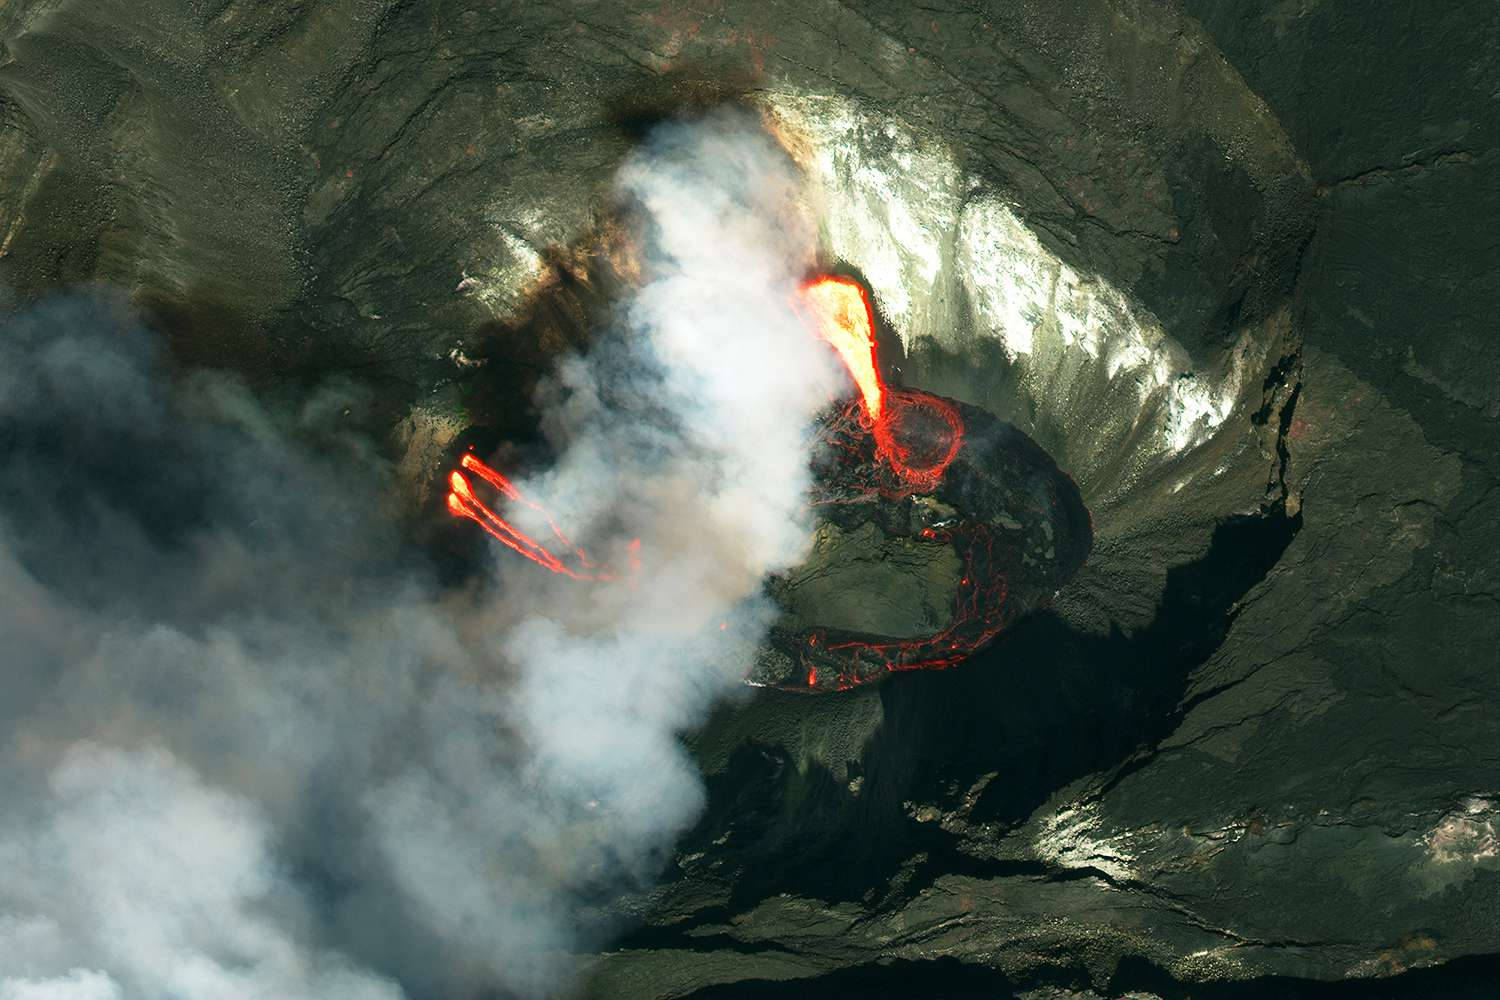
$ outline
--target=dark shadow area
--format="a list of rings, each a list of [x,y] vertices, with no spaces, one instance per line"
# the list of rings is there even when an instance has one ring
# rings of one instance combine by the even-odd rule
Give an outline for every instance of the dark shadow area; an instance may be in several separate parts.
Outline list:
[[[1132,990],[1149,990],[1168,1000],[1259,1000],[1268,996],[1291,1000],[1437,1000],[1478,1000],[1495,996],[1495,984],[1500,981],[1500,954],[1465,957],[1433,968],[1412,969],[1386,978],[1327,981],[1281,976],[1264,976],[1233,983],[1185,984],[1173,979],[1169,973],[1144,959],[1130,958],[1121,961],[1107,988],[1115,995]]]
[[[1080,967],[1039,969],[1021,979],[947,958],[925,962],[903,961],[861,966],[813,978],[786,981],[754,980],[706,988],[689,994],[687,1000],[787,1000],[805,997],[829,998],[920,997],[930,1000],[996,1000],[1043,988],[1090,990],[1088,974]],[[1282,1000],[1393,1000],[1480,1000],[1494,996],[1494,983],[1500,980],[1500,955],[1461,959],[1433,968],[1412,970],[1387,978],[1330,982],[1290,977],[1263,977],[1232,983],[1182,983],[1143,959],[1122,961],[1103,992],[1105,996],[1117,997],[1133,991],[1147,991],[1165,1000],[1259,1000],[1272,997]]]
[[[942,780],[965,784],[995,770],[1000,776],[988,785],[970,813],[971,820],[1015,824],[1025,819],[1057,789],[1085,775],[1118,766],[1138,748],[1153,745],[1172,731],[1181,716],[1180,700],[1190,673],[1218,648],[1233,620],[1236,603],[1273,567],[1302,524],[1278,509],[1265,515],[1233,518],[1219,525],[1203,558],[1171,570],[1153,623],[1134,634],[1089,635],[1072,630],[1057,614],[1048,611],[1020,624],[960,670],[892,685],[884,698],[886,725],[870,751],[884,759],[910,759],[909,781],[936,790]]]
[[[163,335],[175,363],[186,368],[210,368],[233,371],[248,381],[262,380],[274,373],[286,371],[294,365],[285,345],[268,338],[235,306],[221,297],[205,294],[169,295],[149,290],[133,301],[145,323]]]
[[[898,961],[854,967],[818,977],[786,981],[754,980],[705,988],[687,995],[690,1000],[746,1000],[802,998],[922,998],[926,1000],[961,1000],[1015,996],[1019,990],[1050,986],[1063,988],[1087,986],[1087,975],[1083,968],[1046,970],[1023,982],[1011,980],[998,971],[965,964],[959,960],[946,958],[929,961]]]
[[[799,771],[780,748],[741,746],[722,772],[709,778],[709,804],[705,817],[681,845],[684,856],[703,851],[718,859],[716,874],[732,883],[731,913],[782,891],[832,901],[876,898],[917,853],[928,855],[893,891],[907,899],[941,873],[972,870],[976,874],[1052,874],[1042,869],[1010,872],[956,853],[951,836],[907,817],[907,801],[953,808],[967,791],[993,773],[967,816],[973,822],[1021,823],[1057,789],[1083,776],[1127,767],[1133,753],[1166,737],[1178,723],[1188,676],[1221,645],[1240,599],[1274,566],[1302,523],[1276,508],[1262,515],[1233,518],[1218,527],[1203,558],[1171,570],[1155,621],[1135,634],[1091,635],[1076,631],[1055,613],[1045,612],[1019,623],[987,649],[954,670],[897,675],[881,687],[885,720],[852,776],[863,780],[858,794],[822,767]],[[660,931],[645,932],[661,947]]]
[[[522,452],[534,447],[538,439],[537,390],[562,357],[586,351],[609,316],[620,279],[609,263],[608,245],[598,254],[589,252],[599,239],[592,235],[573,248],[548,250],[545,271],[527,305],[513,321],[485,323],[465,336],[465,351],[472,366],[454,379],[472,432],[481,435],[491,448],[507,441]]]
[[[606,121],[636,143],[642,142],[658,125],[697,118],[725,108],[739,108],[756,115],[754,108],[745,97],[757,84],[749,74],[726,74],[722,66],[698,66],[687,62],[647,78],[644,85],[622,94],[607,104]]]

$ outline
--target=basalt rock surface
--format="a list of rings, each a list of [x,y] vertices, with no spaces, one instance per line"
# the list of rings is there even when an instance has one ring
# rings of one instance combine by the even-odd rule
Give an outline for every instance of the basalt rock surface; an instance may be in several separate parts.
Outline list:
[[[502,3],[491,0],[136,0],[14,0],[0,7],[0,283],[19,301],[87,280],[125,287],[169,334],[180,358],[238,368],[263,386],[339,375],[374,389],[348,419],[380,434],[405,472],[416,517],[436,512],[430,481],[460,433],[523,434],[528,390],[554,357],[582,342],[597,295],[590,263],[611,237],[602,207],[610,173],[644,128],[662,116],[731,99],[759,109],[807,169],[826,201],[825,252],[868,279],[905,383],[986,408],[1037,440],[1075,480],[1094,517],[1094,552],[1050,608],[1019,622],[968,665],[814,699],[763,691],[688,737],[709,783],[709,806],[655,890],[621,902],[639,927],[606,955],[580,957],[600,998],[770,995],[1061,996],[1461,995],[1500,975],[1500,589],[1495,556],[1500,528],[1500,340],[1495,339],[1498,13],[1488,2],[1419,5],[1223,0],[925,5],[874,2]],[[899,596],[913,574],[950,572],[893,558],[869,565],[869,591]]]

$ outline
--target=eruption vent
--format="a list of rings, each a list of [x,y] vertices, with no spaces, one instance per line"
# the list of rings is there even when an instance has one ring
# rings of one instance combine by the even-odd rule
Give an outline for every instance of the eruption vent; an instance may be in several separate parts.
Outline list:
[[[470,482],[463,472],[455,470],[450,473],[447,506],[452,515],[472,520],[499,542],[538,565],[555,573],[580,580],[611,580],[613,576],[598,570],[588,553],[569,539],[542,505],[528,498],[506,477],[471,454],[465,454],[460,463],[463,469],[472,472],[496,490],[507,501],[521,505],[541,514],[551,529],[554,541],[564,552],[561,556],[499,515],[475,495]]]
[[[819,333],[837,352],[859,389],[865,412],[873,422],[882,416],[884,388],[878,369],[872,310],[865,289],[852,279],[832,276],[822,276],[808,283],[803,290],[803,301],[810,311]]]
[[[898,478],[897,492],[929,493],[937,486],[962,444],[964,424],[956,409],[945,400],[927,393],[888,389],[879,373],[872,307],[866,290],[852,278],[822,275],[805,285],[802,296],[820,336],[835,349],[858,387],[865,425],[876,441],[876,459],[888,465]]]

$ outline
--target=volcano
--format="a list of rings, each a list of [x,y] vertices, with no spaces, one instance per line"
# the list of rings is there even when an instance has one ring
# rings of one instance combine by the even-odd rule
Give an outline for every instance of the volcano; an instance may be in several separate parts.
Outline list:
[[[1180,2],[455,4],[438,0],[10,0],[0,4],[0,619],[5,791],[0,995],[749,1000],[842,997],[1452,998],[1492,996],[1500,969],[1500,338],[1495,337],[1499,5],[1198,0]],[[666,325],[722,381],[694,387],[655,348]],[[569,453],[583,435],[623,445]]]
[[[832,544],[815,547],[813,566],[770,582],[769,591],[785,611],[746,682],[804,693],[834,692],[878,680],[896,671],[951,667],[977,652],[1016,619],[1045,605],[1084,562],[1092,543],[1092,522],[1076,485],[1038,444],[1014,427],[979,408],[923,391],[886,386],[875,354],[874,317],[867,292],[853,279],[823,276],[803,291],[819,330],[845,361],[859,394],[832,406],[820,421],[820,444],[814,459],[815,484],[810,501],[819,514],[818,539]],[[947,609],[931,609],[910,636],[820,621],[827,604],[841,604],[839,620],[880,625],[893,620],[879,592],[918,565],[928,569],[925,591],[949,594]],[[850,538],[865,549],[848,591],[829,596],[827,568]]]
[[[815,554],[800,570],[767,581],[767,592],[783,611],[745,680],[748,685],[824,694],[872,682],[898,671],[949,668],[974,654],[1019,617],[1044,606],[1084,562],[1092,543],[1092,521],[1073,480],[1027,435],[980,408],[920,390],[889,386],[880,371],[869,291],[853,278],[822,274],[803,285],[798,304],[813,331],[835,350],[851,377],[854,393],[829,405],[819,420],[810,503],[817,515]],[[581,582],[610,583],[618,576],[573,542],[540,503],[523,494],[510,479],[469,453],[449,475],[448,512],[472,521],[502,545],[543,569]],[[542,514],[552,538],[531,537],[477,495],[470,475],[489,485],[502,501]],[[922,565],[922,585],[905,595],[921,614],[891,613],[891,583]],[[850,544],[859,548],[855,579],[830,591],[828,554],[845,558]],[[882,629],[894,620],[914,623],[900,635]]]

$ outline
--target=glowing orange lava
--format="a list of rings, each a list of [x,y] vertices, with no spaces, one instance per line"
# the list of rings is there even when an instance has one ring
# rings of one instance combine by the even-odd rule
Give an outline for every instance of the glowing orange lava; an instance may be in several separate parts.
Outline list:
[[[860,390],[865,411],[872,421],[878,421],[882,414],[884,387],[878,371],[872,309],[865,289],[853,279],[834,276],[822,276],[807,283],[802,290],[803,301],[811,311],[820,335],[836,350]]]
[[[873,310],[866,289],[853,278],[824,275],[803,285],[800,300],[819,336],[836,350],[859,390],[859,427],[873,438],[876,464],[895,473],[890,492],[932,492],[962,445],[963,421],[949,402],[924,392],[887,388],[879,372]],[[452,515],[474,521],[496,540],[545,569],[577,580],[612,580],[614,575],[600,570],[585,550],[572,542],[544,507],[522,494],[512,481],[471,454],[462,456],[461,469],[450,472],[447,508]],[[466,472],[473,474],[511,504],[518,504],[542,515],[554,539],[547,544],[525,533],[478,497]],[[638,538],[627,547],[627,565],[632,572],[640,568]]]
[[[457,470],[450,472],[447,506],[452,515],[472,520],[498,541],[524,557],[553,572],[579,580],[613,580],[610,574],[597,571],[594,562],[585,550],[571,542],[544,508],[521,493],[510,480],[470,453],[465,453],[460,464],[499,492],[505,499],[542,513],[558,543],[568,551],[561,557],[496,513],[476,496],[467,477]],[[636,565],[634,555],[640,540],[632,542],[632,569]]]
[[[907,488],[914,492],[932,492],[959,451],[964,431],[963,420],[949,402],[925,392],[887,389],[880,374],[877,360],[873,310],[866,289],[852,278],[824,275],[810,281],[802,288],[802,301],[811,313],[819,335],[835,349],[856,383],[868,428],[875,441],[877,456],[888,464]]]

